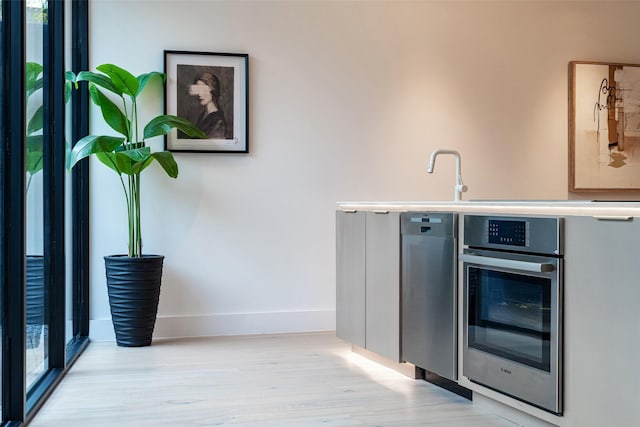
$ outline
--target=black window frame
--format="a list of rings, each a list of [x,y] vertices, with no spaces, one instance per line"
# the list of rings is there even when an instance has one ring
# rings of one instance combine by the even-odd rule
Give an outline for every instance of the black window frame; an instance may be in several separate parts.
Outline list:
[[[44,29],[44,70],[45,87],[43,98],[45,130],[43,187],[44,191],[44,248],[45,280],[48,296],[46,307],[48,330],[48,368],[27,390],[25,356],[26,300],[25,269],[25,162],[24,131],[26,126],[25,111],[25,35],[26,1],[2,0],[0,72],[2,79],[0,90],[2,124],[1,128],[0,173],[2,192],[0,199],[0,272],[2,324],[2,426],[21,426],[32,418],[88,344],[89,325],[89,164],[84,161],[71,172],[72,258],[72,292],[73,336],[68,342],[65,333],[65,299],[66,289],[65,240],[68,236],[65,229],[65,64],[65,7],[72,7],[71,39],[72,72],[88,69],[88,0],[47,0],[47,22]],[[71,140],[75,141],[88,133],[88,94],[84,90],[72,92]]]

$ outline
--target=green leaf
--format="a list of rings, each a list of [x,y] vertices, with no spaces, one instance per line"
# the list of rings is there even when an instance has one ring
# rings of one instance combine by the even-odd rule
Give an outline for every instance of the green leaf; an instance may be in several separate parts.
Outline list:
[[[30,135],[43,129],[43,107],[41,104],[38,109],[34,113],[28,123],[27,128],[27,135]]]
[[[44,83],[44,79],[43,78],[39,78],[34,81],[35,82],[29,83],[27,83],[26,92],[27,98],[29,97],[38,90],[42,88]]]
[[[155,152],[150,155],[160,164],[167,174],[172,178],[177,178],[178,174],[178,166],[171,152],[165,151],[160,152]]]
[[[28,80],[32,80],[36,78],[43,71],[43,67],[41,64],[34,62],[30,61],[25,64],[25,68],[27,79]]]
[[[32,153],[27,153],[26,158],[26,170],[29,174],[33,175],[43,169],[43,156],[42,152],[38,153],[37,151]]]
[[[131,174],[131,161],[128,157],[119,155],[119,153],[109,152],[96,153],[97,159],[114,171],[119,174]]]
[[[120,175],[122,173],[120,169],[117,164],[116,157],[115,153],[98,152],[100,153],[96,153],[96,157],[100,162],[104,164],[115,172]]]
[[[66,105],[71,97],[73,88],[73,83],[70,81],[66,81],[65,84],[65,103]]]
[[[91,100],[96,106],[100,106],[101,98],[98,94],[99,90],[98,91],[97,86],[92,83],[89,83],[89,87],[88,87]]]
[[[135,76],[122,68],[112,64],[103,64],[95,68],[99,71],[107,75],[110,79],[115,87],[122,93],[127,94],[133,98],[138,94],[139,83]]]
[[[137,90],[136,96],[140,94],[149,81],[154,77],[159,77],[162,81],[163,84],[166,80],[166,76],[164,73],[158,72],[152,72],[144,74],[143,74],[137,77],[137,78],[139,85],[138,92]]]
[[[106,123],[114,130],[119,133],[128,138],[129,134],[130,123],[128,119],[118,107],[115,103],[114,103],[93,84],[90,84],[89,89],[93,102],[99,106]]]
[[[35,135],[33,136],[28,136],[26,139],[26,166],[25,164],[26,171],[32,175],[43,169],[43,135]]]
[[[66,71],[65,74],[65,103],[67,103],[71,97],[73,86],[76,80],[76,74],[71,71]]]
[[[116,155],[117,163],[123,173],[130,175],[139,174],[146,166],[154,160],[150,157],[151,152],[150,147],[146,147],[140,143],[123,145],[124,146],[118,148],[126,147],[124,150],[118,149],[115,154]]]
[[[70,153],[69,168],[71,168],[80,160],[90,156],[92,154],[112,152],[126,140],[123,138],[110,136],[96,135],[88,135],[77,142]]]
[[[68,171],[71,167],[70,165],[71,155],[71,143],[65,137],[65,167]]]
[[[121,96],[122,92],[118,90],[109,77],[104,75],[88,71],[80,71],[75,80],[76,83],[81,81],[85,81],[90,82],[98,86],[108,90],[116,94]]]
[[[43,135],[35,135],[33,136],[28,136],[26,139],[26,148],[27,152],[38,152],[42,153],[43,151]]]
[[[135,162],[132,166],[132,172],[136,174],[139,174],[145,169],[152,163],[154,159],[154,158],[150,156],[146,159],[138,162]]]
[[[198,138],[204,138],[207,136],[190,121],[184,118],[172,115],[161,115],[151,120],[144,128],[144,140],[156,136],[165,135],[174,128],[176,128],[191,137]]]
[[[135,162],[140,161],[148,159],[151,153],[150,147],[143,146],[145,147],[141,147],[132,149],[125,150],[118,152],[128,157]]]
[[[25,65],[26,75],[26,79],[25,83],[27,96],[29,96],[34,92],[39,89],[43,87],[43,77],[38,78],[43,71],[43,67],[39,64],[34,62],[27,62]]]

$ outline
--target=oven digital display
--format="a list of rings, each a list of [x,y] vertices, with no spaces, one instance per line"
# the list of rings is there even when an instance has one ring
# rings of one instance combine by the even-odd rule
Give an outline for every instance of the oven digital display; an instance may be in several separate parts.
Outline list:
[[[526,246],[527,238],[527,225],[526,221],[498,220],[488,219],[488,242],[494,244],[498,244],[514,246]]]

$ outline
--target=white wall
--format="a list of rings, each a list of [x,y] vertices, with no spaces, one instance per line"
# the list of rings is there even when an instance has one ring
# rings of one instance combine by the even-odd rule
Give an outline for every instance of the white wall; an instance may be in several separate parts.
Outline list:
[[[140,73],[163,68],[163,50],[249,53],[250,61],[250,155],[178,154],[180,179],[171,181],[156,169],[143,178],[144,252],[165,254],[165,271],[156,336],[173,336],[333,329],[335,289],[334,211],[336,201],[451,199],[453,181],[453,159],[439,159],[435,175],[425,174],[427,156],[435,148],[456,148],[463,156],[463,176],[470,189],[465,198],[543,198],[594,197],[567,194],[567,63],[573,59],[639,63],[640,3],[586,2],[422,2],[119,1],[93,0],[90,6],[91,67],[110,61]],[[99,165],[92,165],[92,337],[100,339],[111,334],[101,255],[126,252],[126,219],[117,179]],[[98,121],[93,121],[94,132],[105,129]]]

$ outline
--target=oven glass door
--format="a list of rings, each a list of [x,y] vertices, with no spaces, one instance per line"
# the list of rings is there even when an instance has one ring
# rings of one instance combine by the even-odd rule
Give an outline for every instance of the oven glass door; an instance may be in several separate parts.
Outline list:
[[[551,368],[552,296],[553,286],[557,286],[553,275],[525,273],[490,267],[469,265],[467,270],[468,308],[467,343],[469,347],[548,372]]]

